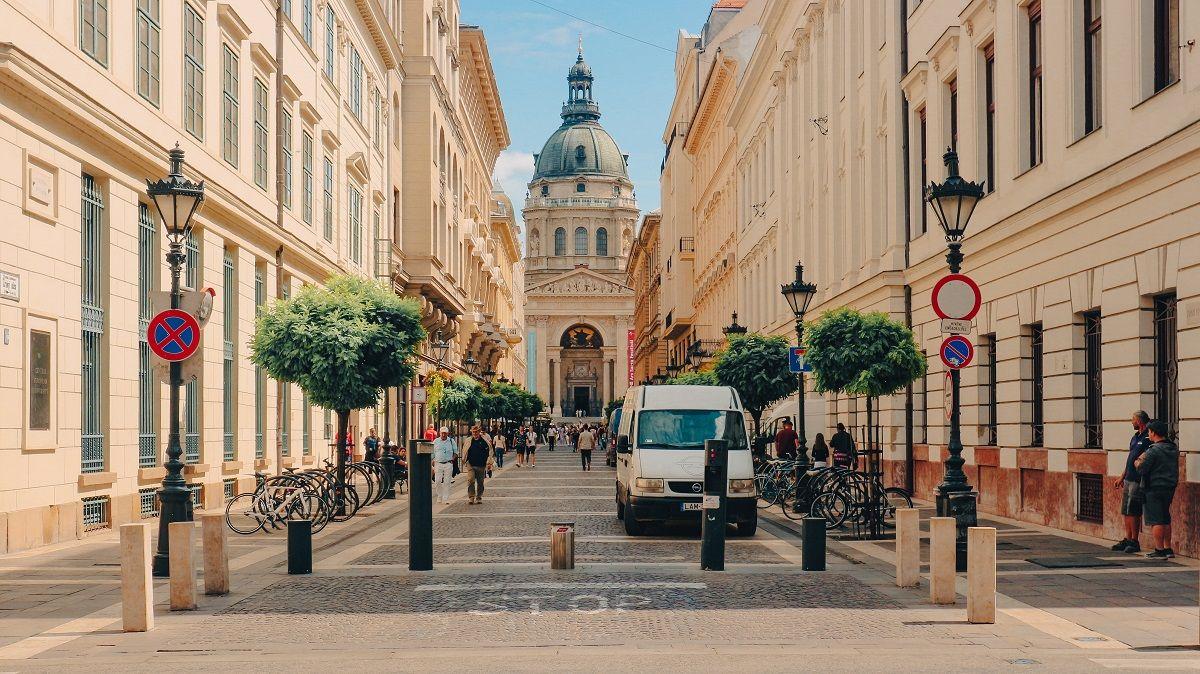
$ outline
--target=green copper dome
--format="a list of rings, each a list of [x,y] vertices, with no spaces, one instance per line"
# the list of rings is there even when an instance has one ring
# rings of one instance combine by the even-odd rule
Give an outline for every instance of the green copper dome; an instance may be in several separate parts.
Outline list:
[[[592,95],[593,74],[591,69],[584,60],[581,46],[579,54],[568,75],[569,97],[562,110],[563,124],[550,137],[539,154],[535,156],[536,167],[533,179],[574,177],[584,175],[595,175],[628,178],[626,157],[622,153],[613,138],[599,124],[600,110]]]

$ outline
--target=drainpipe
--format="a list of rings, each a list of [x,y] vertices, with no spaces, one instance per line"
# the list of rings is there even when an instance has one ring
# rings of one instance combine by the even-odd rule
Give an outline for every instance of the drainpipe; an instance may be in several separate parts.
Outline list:
[[[276,468],[278,475],[283,473],[283,453],[282,424],[284,412],[283,404],[285,383],[276,381]],[[282,297],[284,285],[283,274],[283,256],[284,246],[280,245],[275,252],[276,298]]]
[[[901,120],[901,146],[905,235],[904,246],[904,269],[906,272],[910,264],[911,230],[911,169],[909,160],[910,142],[908,102],[901,89],[899,93]],[[905,388],[905,455],[904,488],[911,493],[915,491],[914,428],[914,389],[911,381]],[[908,35],[907,26],[908,0],[900,0],[898,18],[900,30],[898,73],[898,83],[906,75],[908,66]],[[906,283],[903,288],[905,325],[911,330],[913,326],[912,303],[912,287]]]
[[[283,200],[284,184],[282,168],[282,121],[284,101],[282,89],[284,48],[284,17],[281,3],[276,3],[275,32],[275,58],[276,62],[275,83],[275,107],[276,163],[275,167],[276,225],[280,232],[284,231],[284,209]],[[276,470],[279,475],[283,473],[283,444],[282,433],[284,384],[276,381]],[[283,278],[282,267],[284,246],[281,244],[275,252],[276,298],[282,297]]]

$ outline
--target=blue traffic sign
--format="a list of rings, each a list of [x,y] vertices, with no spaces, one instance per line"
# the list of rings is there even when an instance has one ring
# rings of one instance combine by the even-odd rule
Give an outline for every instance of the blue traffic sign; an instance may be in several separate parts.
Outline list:
[[[169,362],[183,361],[195,354],[199,348],[201,332],[198,321],[190,314],[178,309],[167,309],[152,318],[148,325],[147,334],[148,346],[155,355]]]
[[[789,347],[789,369],[791,373],[798,374],[802,372],[812,372],[811,365],[808,364],[805,357],[806,351],[803,347]]]
[[[944,340],[939,351],[942,362],[950,369],[962,369],[972,362],[974,355],[974,348],[971,342],[967,337],[960,335],[953,335]]]

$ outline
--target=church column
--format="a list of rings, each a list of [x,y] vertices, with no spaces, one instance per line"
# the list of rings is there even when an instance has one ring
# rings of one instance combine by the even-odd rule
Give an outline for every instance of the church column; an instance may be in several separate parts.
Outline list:
[[[549,386],[546,393],[548,406],[552,409],[558,409],[558,415],[562,414],[561,404],[559,404],[559,398],[561,397],[556,389],[556,384],[558,380],[558,376],[556,370],[556,363],[553,359],[548,362],[549,378]]]
[[[604,403],[607,404],[616,398],[615,393],[614,379],[615,375],[614,366],[615,362],[612,358],[605,361],[605,396]]]

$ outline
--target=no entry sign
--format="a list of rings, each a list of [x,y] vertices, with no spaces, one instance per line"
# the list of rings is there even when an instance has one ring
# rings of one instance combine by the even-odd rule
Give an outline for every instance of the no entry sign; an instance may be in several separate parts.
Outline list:
[[[932,299],[933,308],[938,317],[942,319],[951,319],[970,320],[974,318],[981,306],[981,293],[979,287],[970,277],[960,274],[950,274],[939,280],[933,288]]]
[[[167,309],[152,317],[147,329],[148,346],[155,355],[169,362],[176,362],[186,360],[196,353],[199,347],[201,333],[199,324],[195,317],[181,309]]]
[[[974,348],[970,340],[966,336],[956,335],[946,338],[943,342],[939,351],[942,362],[950,369],[960,369],[966,367],[973,360]]]

